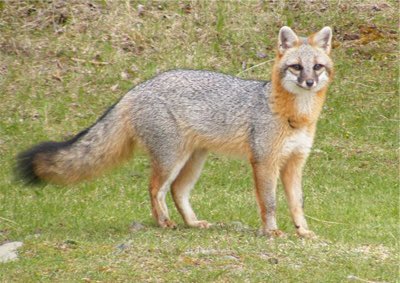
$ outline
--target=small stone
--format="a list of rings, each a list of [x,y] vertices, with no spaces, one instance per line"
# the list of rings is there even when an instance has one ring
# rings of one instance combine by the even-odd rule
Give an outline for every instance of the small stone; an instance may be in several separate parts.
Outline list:
[[[278,259],[276,258],[269,258],[268,262],[271,264],[278,264]]]
[[[24,244],[21,242],[10,242],[0,246],[0,262],[4,262],[13,261],[18,259],[18,256],[16,250],[22,246]]]
[[[121,244],[116,247],[118,250],[123,251],[128,249],[132,246],[128,243],[123,243]]]
[[[127,80],[129,78],[129,74],[127,72],[123,71],[123,73],[122,71],[120,75],[123,80]]]
[[[229,224],[232,226],[233,230],[235,230],[237,232],[241,232],[246,231],[250,229],[250,227],[244,224],[239,221],[234,221]]]
[[[373,11],[382,11],[382,8],[377,5],[373,5],[372,8]]]
[[[261,228],[256,231],[256,236],[259,237],[265,237],[265,231]]]
[[[78,242],[77,242],[73,240],[68,239],[58,245],[57,247],[61,250],[66,251],[72,249],[76,249],[78,246]]]
[[[145,228],[145,227],[142,223],[135,221],[133,221],[130,226],[129,229],[130,232],[136,232]]]
[[[257,54],[256,54],[258,58],[266,58],[267,56],[268,55],[262,52],[257,52]]]
[[[239,259],[237,257],[230,255],[227,255],[223,256],[223,259],[228,260],[236,261]]]

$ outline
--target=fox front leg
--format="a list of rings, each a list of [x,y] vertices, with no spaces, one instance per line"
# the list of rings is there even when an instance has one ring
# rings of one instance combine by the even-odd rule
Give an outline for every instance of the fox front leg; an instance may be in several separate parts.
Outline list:
[[[295,226],[297,234],[301,237],[308,238],[314,238],[315,234],[311,231],[308,228],[307,222],[304,215],[303,206],[303,196],[301,183],[302,181],[302,171],[304,164],[306,160],[306,156],[299,154],[295,154],[291,156],[283,167],[281,171],[281,179],[283,183],[287,200],[291,214],[293,222]]]
[[[267,163],[252,163],[255,184],[255,188],[256,196],[262,222],[262,233],[269,237],[280,237],[284,236],[284,233],[278,229],[276,218],[276,191],[278,172],[274,167]]]

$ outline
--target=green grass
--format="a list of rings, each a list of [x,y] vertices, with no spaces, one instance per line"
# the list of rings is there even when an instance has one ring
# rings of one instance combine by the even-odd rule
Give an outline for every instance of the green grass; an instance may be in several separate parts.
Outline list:
[[[396,1],[313,1],[278,1],[274,4],[258,1],[100,1],[92,2],[81,0],[68,4],[33,1],[0,1],[0,243],[19,240],[24,242],[18,261],[0,264],[0,282],[15,282],[97,282],[131,281],[144,282],[294,282],[398,281],[399,244],[398,139],[399,122],[398,79],[398,14]],[[250,169],[245,161],[214,155],[210,156],[192,197],[193,207],[199,216],[216,224],[211,230],[187,229],[168,198],[172,216],[179,224],[177,230],[161,230],[152,220],[147,189],[149,161],[139,153],[131,162],[95,180],[68,187],[48,185],[37,188],[28,188],[14,182],[12,172],[15,154],[35,143],[45,140],[60,140],[89,126],[106,109],[134,85],[162,71],[175,68],[210,69],[249,78],[269,79],[278,30],[282,25],[291,25],[296,32],[306,35],[328,24],[335,30],[333,57],[337,70],[319,125],[315,145],[304,172],[305,209],[310,226],[320,237],[316,240],[302,240],[295,237],[283,193],[279,188],[278,224],[290,235],[285,239],[269,240],[257,234],[260,221],[256,206]],[[133,221],[143,223],[144,229],[129,229]],[[145,5],[144,15],[137,15],[137,4]]]

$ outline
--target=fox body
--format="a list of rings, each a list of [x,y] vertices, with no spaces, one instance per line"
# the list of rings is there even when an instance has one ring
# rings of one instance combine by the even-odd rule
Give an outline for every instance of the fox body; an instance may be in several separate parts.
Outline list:
[[[163,73],[134,87],[93,125],[70,140],[63,142],[48,142],[37,145],[18,156],[16,169],[26,182],[33,183],[41,180],[54,183],[69,184],[90,178],[130,157],[135,147],[140,146],[147,151],[151,159],[152,168],[149,187],[153,216],[161,227],[174,227],[175,223],[170,220],[165,199],[170,188],[175,203],[186,224],[190,226],[206,228],[210,225],[207,221],[198,220],[189,202],[190,192],[199,176],[208,151],[213,151],[241,155],[247,158],[252,166],[263,232],[268,235],[282,235],[277,226],[275,213],[276,201],[276,187],[279,176],[283,182],[293,221],[299,235],[306,237],[315,235],[308,228],[304,215],[301,183],[302,169],[312,146],[318,117],[325,99],[325,93],[333,72],[330,55],[332,31],[328,26],[308,38],[299,38],[289,27],[283,27],[279,34],[277,55],[272,74],[272,81],[246,80],[216,72],[189,70],[174,70]]]

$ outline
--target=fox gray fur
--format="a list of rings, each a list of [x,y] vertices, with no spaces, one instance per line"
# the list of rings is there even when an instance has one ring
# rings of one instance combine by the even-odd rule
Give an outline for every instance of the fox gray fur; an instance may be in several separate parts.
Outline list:
[[[281,177],[296,230],[300,236],[311,237],[315,234],[308,229],[302,206],[301,172],[312,145],[318,117],[325,99],[325,93],[333,72],[332,62],[329,57],[332,33],[328,26],[307,38],[299,38],[289,27],[283,27],[279,34],[277,55],[272,74],[272,81],[246,80],[220,73],[198,70],[174,70],[163,73],[134,87],[93,125],[70,140],[63,142],[48,142],[40,144],[20,154],[17,159],[17,172],[28,183],[43,181],[62,184],[69,184],[91,178],[129,158],[136,147],[145,148],[151,159],[152,169],[149,186],[153,216],[161,227],[174,227],[175,223],[170,220],[165,200],[166,195],[171,188],[173,199],[186,224],[190,226],[205,228],[211,226],[207,221],[198,220],[189,202],[190,192],[199,176],[208,151],[212,151],[245,156],[253,167],[257,201],[260,209],[263,233],[273,236],[283,235],[276,225],[275,208],[275,195],[277,179]]]

